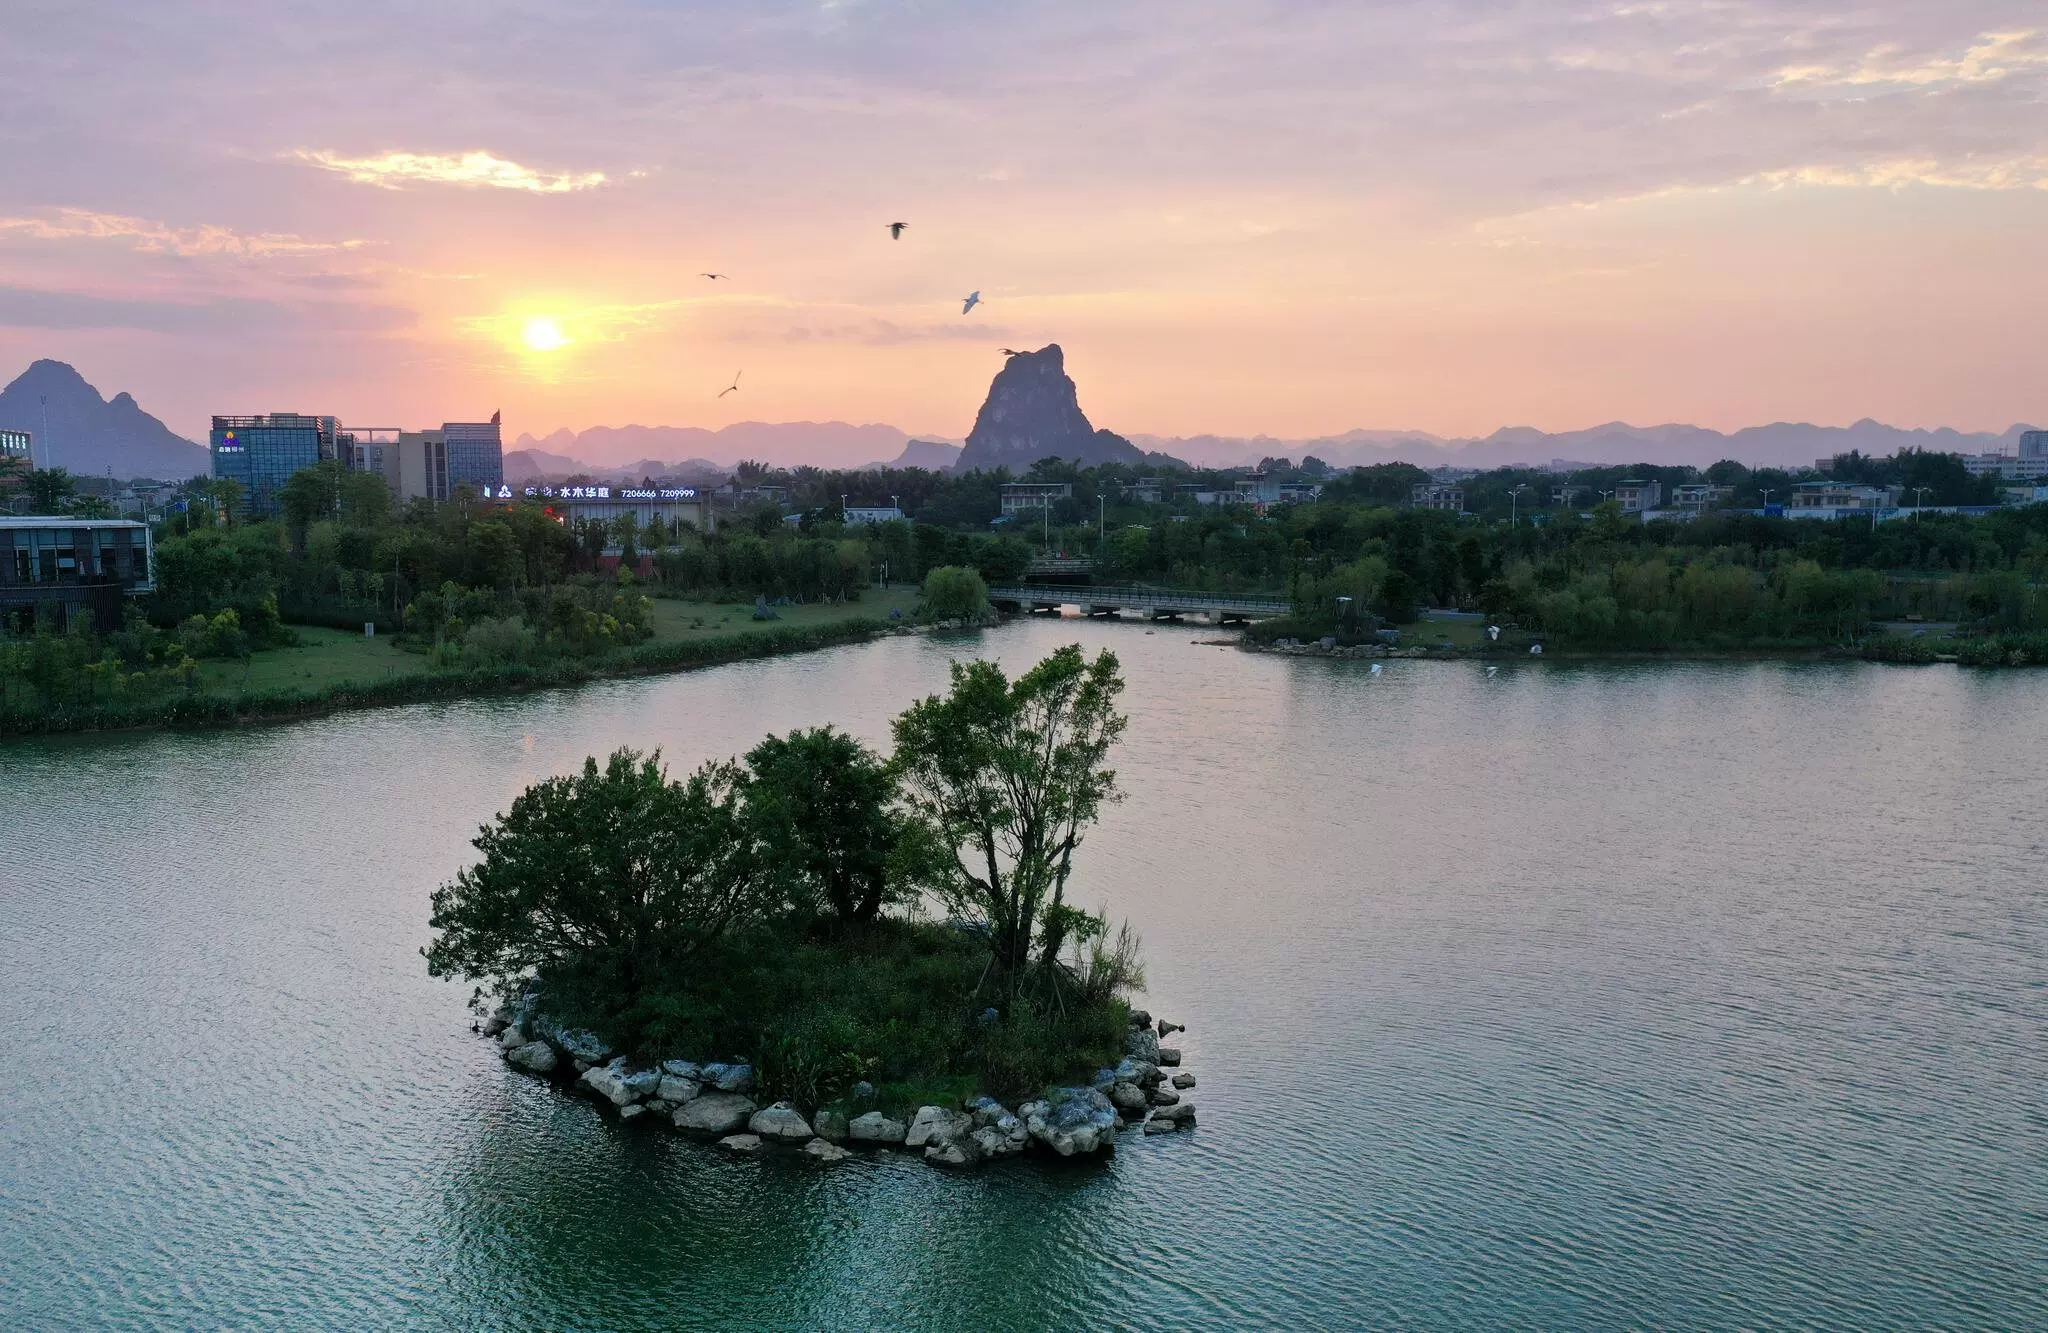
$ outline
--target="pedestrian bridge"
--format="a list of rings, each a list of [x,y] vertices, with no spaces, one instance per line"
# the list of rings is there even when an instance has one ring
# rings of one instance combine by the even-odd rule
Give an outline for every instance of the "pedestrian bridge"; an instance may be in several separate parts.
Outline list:
[[[1032,585],[1010,585],[989,588],[990,601],[1018,610],[1051,611],[1073,605],[1089,615],[1109,615],[1135,610],[1153,619],[1167,619],[1184,615],[1206,614],[1221,622],[1270,618],[1288,614],[1292,606],[1286,597],[1127,587]]]

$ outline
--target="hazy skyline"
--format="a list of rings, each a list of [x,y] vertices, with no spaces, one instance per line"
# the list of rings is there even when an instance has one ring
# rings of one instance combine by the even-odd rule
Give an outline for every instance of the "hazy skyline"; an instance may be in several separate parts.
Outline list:
[[[210,411],[327,410],[359,424],[414,425],[504,412],[509,434],[632,422],[715,428],[738,420],[872,420],[956,438],[966,432],[1004,346],[1061,342],[1094,422],[1125,433],[1313,436],[1366,426],[1474,436],[1511,423],[1566,430],[1616,418],[1731,428],[1779,419],[1991,429],[2048,417],[2048,31],[2038,3],[1552,2],[954,6],[855,0],[809,4],[73,5],[27,0],[0,32],[11,83],[0,152],[0,373],[51,355],[195,435]]]

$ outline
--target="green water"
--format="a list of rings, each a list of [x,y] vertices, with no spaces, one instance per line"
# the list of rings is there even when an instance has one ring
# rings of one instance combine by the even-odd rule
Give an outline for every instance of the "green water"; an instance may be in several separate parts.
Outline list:
[[[10,1059],[0,1103],[0,1322],[11,1328],[204,1328],[1891,1327],[2048,1327],[2048,897],[2044,892],[2048,676],[1841,665],[1482,666],[1285,660],[1196,645],[1197,632],[1066,622],[1020,624],[972,641],[909,639],[552,695],[414,707],[223,733],[70,739],[0,747],[0,1014]],[[424,977],[429,891],[465,862],[468,836],[526,783],[622,743],[661,746],[680,767],[743,749],[764,731],[833,719],[879,741],[893,712],[942,685],[949,656],[981,650],[1017,666],[1075,638],[1124,655],[1132,726],[1119,766],[1130,793],[1084,852],[1082,902],[1131,919],[1147,940],[1153,1010],[1180,1021],[1202,1123],[1193,1134],[1128,1142],[1105,1166],[1019,1164],[960,1178],[905,1160],[838,1167],[723,1158],[511,1074],[470,1031],[463,990]]]

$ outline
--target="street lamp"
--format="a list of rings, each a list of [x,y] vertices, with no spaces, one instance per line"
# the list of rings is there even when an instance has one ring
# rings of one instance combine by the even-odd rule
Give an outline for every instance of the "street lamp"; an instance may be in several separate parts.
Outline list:
[[[1511,489],[1511,528],[1516,525],[1518,513],[1518,503],[1520,490],[1527,489],[1527,484],[1520,484]]]
[[[1919,511],[1924,508],[1924,495],[1934,488],[1925,486],[1912,488],[1916,496],[1915,517],[1916,522],[1919,515]]]
[[[1761,493],[1764,503],[1764,508],[1767,510],[1769,506],[1769,497],[1773,492],[1775,488],[1762,488]]]

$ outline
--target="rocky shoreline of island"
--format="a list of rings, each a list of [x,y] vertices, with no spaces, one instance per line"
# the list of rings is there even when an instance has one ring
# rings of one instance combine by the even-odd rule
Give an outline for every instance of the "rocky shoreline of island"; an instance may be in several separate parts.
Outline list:
[[[1152,1136],[1194,1129],[1196,1075],[1181,1067],[1182,1051],[1162,1041],[1185,1027],[1133,1009],[1123,1058],[1115,1067],[1099,1069],[1087,1083],[1051,1088],[1012,1109],[985,1093],[965,1098],[957,1106],[884,1107],[873,1084],[858,1083],[846,1097],[806,1108],[787,1100],[760,1104],[755,1068],[746,1061],[665,1060],[638,1064],[590,1031],[574,1029],[546,1016],[532,994],[498,1008],[477,1030],[495,1043],[508,1067],[583,1096],[614,1112],[621,1124],[657,1125],[732,1153],[789,1152],[827,1165],[870,1155],[917,1153],[934,1166],[965,1170],[1029,1154],[1064,1159],[1112,1154],[1122,1133]]]

